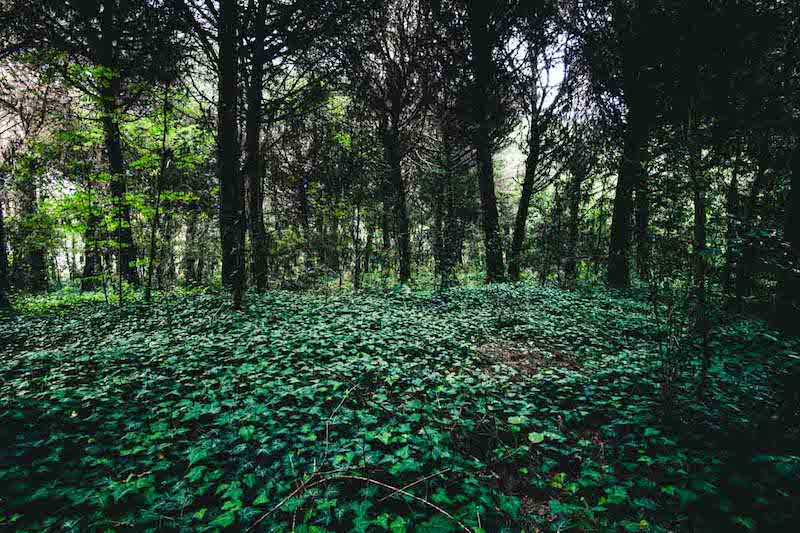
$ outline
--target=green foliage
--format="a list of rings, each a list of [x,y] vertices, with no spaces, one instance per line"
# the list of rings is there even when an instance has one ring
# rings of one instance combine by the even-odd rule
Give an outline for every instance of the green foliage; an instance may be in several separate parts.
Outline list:
[[[433,293],[398,291],[385,294],[249,294],[245,313],[230,312],[220,296],[195,294],[167,299],[152,307],[133,304],[119,309],[88,302],[79,306],[39,309],[40,315],[7,316],[0,323],[0,450],[1,521],[23,531],[52,528],[161,530],[245,529],[260,519],[259,528],[271,531],[458,531],[455,519],[474,531],[560,531],[793,530],[798,484],[797,434],[780,433],[772,417],[784,407],[777,382],[787,385],[797,348],[752,322],[732,322],[716,331],[708,402],[693,405],[692,361],[670,411],[661,403],[659,329],[644,301],[520,286],[504,286]],[[544,365],[532,374],[518,361],[476,348],[491,340],[533,346],[557,360],[568,356],[573,365]],[[515,302],[514,323],[498,323],[494,303],[500,291]]]

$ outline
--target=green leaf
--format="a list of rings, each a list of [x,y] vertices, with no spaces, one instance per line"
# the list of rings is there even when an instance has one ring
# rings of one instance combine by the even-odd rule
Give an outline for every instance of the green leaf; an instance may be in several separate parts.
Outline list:
[[[218,516],[211,522],[210,522],[209,526],[214,527],[219,527],[223,528],[231,526],[235,521],[235,511],[229,511]]]
[[[251,425],[247,425],[249,426],[244,426],[239,429],[239,435],[245,442],[250,441],[255,432],[255,427]]]
[[[539,444],[545,440],[545,436],[541,433],[534,432],[528,434],[528,439],[531,443],[535,444]]]

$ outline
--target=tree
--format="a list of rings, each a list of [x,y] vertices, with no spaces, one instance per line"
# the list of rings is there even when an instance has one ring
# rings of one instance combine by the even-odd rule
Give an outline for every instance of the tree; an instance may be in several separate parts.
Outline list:
[[[6,240],[6,233],[4,220],[3,199],[0,195],[0,310],[7,308],[10,304],[8,297],[8,291],[9,287],[8,278],[8,260]]]
[[[509,258],[508,273],[512,280],[518,281],[520,277],[522,251],[526,233],[528,213],[532,196],[550,184],[555,176],[551,169],[560,138],[556,127],[563,111],[570,83],[565,70],[563,79],[557,83],[553,83],[555,64],[566,59],[564,52],[565,43],[557,43],[563,37],[557,24],[555,4],[549,0],[541,0],[521,5],[516,31],[518,39],[523,43],[524,52],[521,64],[515,65],[517,91],[519,95],[520,105],[528,119],[527,154],[522,188],[515,218]],[[569,66],[564,62],[565,69]]]
[[[352,84],[356,94],[365,98],[376,115],[381,133],[385,173],[382,183],[384,212],[382,225],[384,248],[388,251],[391,233],[396,235],[399,264],[398,274],[401,282],[406,282],[411,278],[412,260],[407,183],[402,165],[410,148],[407,130],[414,126],[427,106],[429,68],[426,56],[431,37],[427,28],[428,16],[424,3],[417,0],[394,0],[382,4],[372,13],[371,22],[346,43],[345,60],[353,75]]]
[[[148,84],[173,75],[177,63],[177,16],[174,2],[155,0],[50,0],[34,3],[15,0],[12,5],[9,29],[15,38],[9,49],[33,52],[33,61],[60,75],[69,86],[87,95],[96,103],[104,131],[106,154],[110,177],[110,187],[117,219],[118,267],[120,277],[132,283],[138,283],[137,254],[132,234],[130,207],[125,197],[127,190],[126,167],[120,130],[120,122],[129,107],[138,101]]]
[[[497,200],[495,187],[493,154],[498,146],[498,140],[502,140],[507,132],[508,109],[503,98],[509,79],[496,58],[496,52],[505,40],[507,28],[502,21],[508,5],[504,3],[492,4],[479,0],[466,0],[466,9],[473,81],[471,104],[472,108],[471,127],[479,168],[478,173],[486,263],[486,280],[490,283],[501,279],[505,275],[503,263],[502,243],[499,231]]]

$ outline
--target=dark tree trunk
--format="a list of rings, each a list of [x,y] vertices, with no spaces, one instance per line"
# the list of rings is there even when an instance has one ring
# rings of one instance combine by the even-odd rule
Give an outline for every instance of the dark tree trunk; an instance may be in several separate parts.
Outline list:
[[[790,189],[787,200],[784,237],[788,245],[788,260],[780,286],[777,301],[777,324],[790,332],[797,335],[797,325],[800,321],[800,122],[796,122],[794,126],[794,147],[792,156]]]
[[[630,286],[629,252],[631,240],[631,228],[633,204],[633,191],[641,181],[643,150],[647,142],[649,113],[646,104],[646,86],[642,78],[645,74],[641,36],[645,30],[642,22],[646,14],[647,3],[638,3],[630,13],[620,8],[622,4],[615,4],[617,10],[614,14],[615,24],[620,24],[623,52],[623,72],[622,81],[624,102],[627,109],[623,151],[616,188],[610,232],[608,260],[607,282],[610,287],[622,288]]]
[[[268,248],[267,235],[263,215],[263,175],[260,154],[260,126],[263,84],[264,43],[265,35],[265,17],[261,13],[256,19],[252,55],[252,65],[247,94],[246,128],[244,149],[245,153],[243,172],[248,194],[248,226],[250,242],[252,280],[260,291],[266,288],[268,271]],[[263,1],[259,5],[267,5]]]
[[[218,176],[220,187],[220,227],[222,250],[222,281],[233,291],[233,304],[236,309],[241,307],[245,273],[243,244],[244,238],[242,181],[239,169],[239,140],[237,120],[238,80],[237,49],[237,0],[221,0],[219,7],[219,51],[218,58],[219,88],[218,135]]]
[[[148,258],[147,275],[145,290],[145,300],[148,304],[151,300],[155,260],[157,244],[157,235],[159,230],[161,209],[161,198],[165,174],[170,155],[166,146],[168,130],[168,87],[164,87],[164,91],[163,110],[162,137],[159,172],[157,176],[155,186],[154,215],[150,231],[150,238]],[[159,262],[159,271],[163,265]],[[159,278],[159,287],[161,286],[161,282]]]
[[[689,177],[693,190],[694,222],[694,238],[693,242],[694,262],[694,283],[698,290],[703,290],[705,281],[707,266],[706,255],[706,186],[700,159],[701,153],[697,130],[698,126],[695,106],[693,98],[689,105],[688,126],[687,130],[688,138],[688,167]]]
[[[37,192],[33,177],[34,168],[30,167],[30,174],[19,181],[18,186],[20,194],[19,201],[19,212],[21,220],[20,229],[16,239],[12,277],[19,288],[35,293],[45,291],[48,285],[47,280],[46,250],[38,238],[36,231],[36,219],[38,208]]]
[[[508,270],[510,278],[514,281],[518,281],[520,277],[522,249],[524,244],[528,215],[535,177],[538,170],[540,140],[538,131],[535,127],[530,134],[528,146],[528,154],[526,158],[526,167],[521,194],[515,220],[511,246]]]
[[[9,300],[7,295],[9,287],[8,282],[8,262],[6,236],[4,221],[3,205],[2,198],[0,198],[0,309],[8,307],[10,305]]]
[[[647,175],[644,169],[644,159],[642,162],[635,196],[636,202],[635,222],[636,226],[636,261],[637,271],[641,280],[647,282],[650,278],[650,261],[651,255],[649,234],[648,230],[650,211],[650,204]],[[643,149],[641,153],[643,157],[645,152]]]
[[[641,157],[642,147],[646,140],[646,128],[638,104],[629,104],[623,152],[615,195],[610,234],[607,281],[609,286],[617,288],[627,287],[630,283],[629,266],[630,228],[632,205],[632,193],[635,185],[639,182],[642,164]]]
[[[731,294],[733,288],[734,274],[737,260],[738,236],[738,226],[740,218],[739,209],[738,184],[738,168],[734,168],[733,173],[728,191],[726,203],[728,219],[726,233],[726,244],[725,267],[723,274],[723,287],[726,294]]]
[[[741,256],[737,264],[736,279],[736,294],[738,299],[743,299],[752,295],[754,284],[754,275],[759,255],[759,240],[750,234],[756,229],[756,222],[759,206],[759,200],[767,181],[767,168],[769,157],[768,146],[765,139],[760,142],[757,171],[749,197],[745,205],[742,215],[742,236],[744,240],[744,245]]]
[[[366,241],[364,250],[363,263],[363,273],[368,275],[371,271],[371,262],[373,250],[373,230],[367,222],[366,233]]]
[[[163,219],[163,223],[161,231],[161,244],[159,248],[156,274],[157,286],[160,291],[168,290],[173,287],[176,276],[174,257],[174,218],[169,209],[166,209]]]
[[[110,183],[110,191],[118,227],[115,236],[118,243],[118,273],[121,278],[132,284],[139,284],[139,277],[136,265],[137,254],[132,234],[130,208],[125,198],[126,192],[125,165],[122,151],[120,130],[117,116],[120,87],[120,74],[116,72],[115,43],[118,38],[118,30],[113,19],[116,9],[114,0],[105,0],[104,5],[102,27],[102,48],[103,66],[108,68],[107,79],[101,80],[99,93],[102,107],[102,121],[105,140],[106,153],[109,165]]]
[[[394,204],[394,218],[397,230],[396,234],[398,249],[399,273],[399,280],[404,283],[409,281],[411,277],[411,250],[409,225],[405,186],[402,173],[402,154],[400,140],[400,133],[398,127],[399,115],[390,117],[390,123],[384,133],[384,147],[385,157]]]
[[[501,240],[499,233],[497,204],[494,177],[491,130],[489,113],[490,105],[492,46],[490,41],[489,18],[490,3],[483,0],[469,0],[468,6],[472,55],[472,66],[475,78],[473,105],[474,109],[474,121],[476,128],[474,142],[479,164],[479,182],[486,261],[486,281],[490,283],[502,279],[504,271]]]
[[[353,288],[357,290],[361,288],[362,262],[362,254],[360,228],[361,222],[361,212],[360,205],[356,205],[354,209],[354,215],[352,219],[351,237],[354,249],[353,274]]]
[[[81,291],[90,291],[97,288],[100,281],[98,278],[101,273],[100,256],[97,244],[97,233],[99,221],[99,217],[91,210],[87,220],[87,225],[84,234],[84,261],[83,270],[81,278]]]
[[[194,284],[198,282],[196,271],[197,259],[198,255],[197,250],[197,225],[199,213],[199,207],[196,201],[192,201],[189,205],[190,212],[187,224],[185,244],[183,260],[183,275],[185,284]]]
[[[574,289],[577,281],[577,262],[579,231],[579,221],[581,198],[581,185],[586,178],[586,170],[584,165],[579,161],[573,164],[572,175],[572,179],[570,183],[568,225],[567,258],[565,262],[564,271],[565,279],[567,287]]]
[[[450,125],[444,122],[442,126],[442,150],[441,175],[434,180],[434,249],[437,273],[440,278],[440,287],[446,289],[455,283],[454,272],[461,250],[459,231],[462,221],[462,217],[459,212],[460,199],[455,190],[458,186],[455,165],[453,161]]]

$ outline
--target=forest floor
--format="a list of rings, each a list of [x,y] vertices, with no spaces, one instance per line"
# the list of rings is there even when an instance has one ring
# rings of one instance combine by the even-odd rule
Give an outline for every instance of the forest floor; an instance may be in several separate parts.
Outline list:
[[[788,401],[799,343],[781,338],[757,321],[721,319],[710,335],[710,377],[702,399],[696,392],[702,352],[687,330],[659,323],[645,297],[501,285],[439,293],[384,294],[337,292],[330,294],[278,292],[248,295],[246,311],[232,312],[221,294],[169,297],[152,306],[133,304],[118,309],[97,302],[23,311],[0,319],[0,525],[22,530],[182,530],[215,529],[273,531],[772,531],[800,531],[800,469],[796,404]]]

